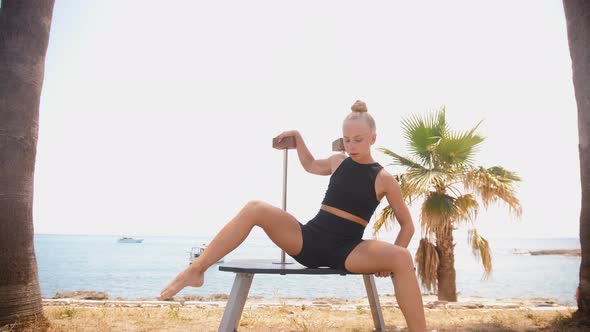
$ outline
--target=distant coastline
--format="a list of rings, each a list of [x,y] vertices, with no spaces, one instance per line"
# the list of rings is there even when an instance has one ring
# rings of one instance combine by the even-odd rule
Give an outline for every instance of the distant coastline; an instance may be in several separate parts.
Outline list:
[[[535,256],[536,255],[553,255],[574,256],[581,256],[581,249],[558,249],[554,250],[543,250],[529,251],[530,254]]]

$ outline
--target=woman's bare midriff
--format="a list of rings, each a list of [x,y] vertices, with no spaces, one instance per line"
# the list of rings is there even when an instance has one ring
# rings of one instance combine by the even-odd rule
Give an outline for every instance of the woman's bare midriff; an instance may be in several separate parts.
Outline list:
[[[322,204],[321,209],[337,216],[348,220],[359,224],[366,227],[369,222],[359,217],[347,212],[334,207]]]

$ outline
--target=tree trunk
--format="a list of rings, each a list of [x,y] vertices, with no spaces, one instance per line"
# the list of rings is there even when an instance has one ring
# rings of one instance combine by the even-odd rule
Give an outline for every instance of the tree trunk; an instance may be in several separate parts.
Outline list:
[[[584,0],[564,0],[563,3],[566,17],[569,46],[572,63],[573,80],[578,112],[579,148],[582,196],[580,222],[581,262],[579,276],[578,299],[577,298],[578,310],[574,316],[586,320],[586,324],[590,324],[590,191],[590,1]]]
[[[54,0],[8,0],[0,3],[0,328],[7,324],[26,322],[38,318],[42,315],[41,299],[33,237],[32,205],[33,201],[33,185],[38,129],[39,104],[44,73],[45,57],[47,50]]]
[[[439,257],[439,264],[437,272],[438,274],[438,299],[447,301],[456,302],[457,300],[456,283],[456,272],[454,266],[454,241],[452,232],[453,228],[448,226],[447,229],[439,234],[437,234],[436,246]]]

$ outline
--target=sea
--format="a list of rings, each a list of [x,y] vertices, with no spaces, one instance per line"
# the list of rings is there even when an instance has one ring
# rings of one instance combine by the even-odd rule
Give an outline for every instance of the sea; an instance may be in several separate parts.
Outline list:
[[[52,298],[59,292],[82,290],[106,292],[110,299],[154,299],[168,282],[189,265],[190,248],[211,241],[210,237],[169,237],[147,236],[142,243],[117,243],[118,235],[73,235],[35,234],[35,246],[42,298]],[[483,268],[480,262],[474,257],[465,240],[457,239],[455,250],[456,283],[459,296],[499,299],[506,298],[550,298],[565,304],[575,305],[574,295],[577,286],[581,258],[555,255],[533,256],[525,253],[532,250],[557,249],[580,249],[579,239],[573,238],[551,238],[547,239],[489,239],[492,247],[493,271],[489,278],[483,278]],[[330,297],[354,300],[367,295],[360,275],[303,276],[299,275],[255,275],[249,295],[271,298],[292,297],[310,299],[322,297]],[[248,237],[240,246],[224,258],[225,262],[237,259],[275,259],[280,262],[281,251],[265,235]],[[235,273],[219,271],[219,265],[214,265],[205,273],[205,286],[198,288],[186,288],[178,294],[207,296],[217,294],[230,294]],[[376,278],[378,294],[395,294],[390,278]],[[409,249],[414,255],[418,244],[410,243]]]

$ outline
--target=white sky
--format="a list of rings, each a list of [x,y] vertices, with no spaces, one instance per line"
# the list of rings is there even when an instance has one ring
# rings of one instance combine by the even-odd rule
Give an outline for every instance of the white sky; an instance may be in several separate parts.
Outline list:
[[[476,226],[485,237],[578,237],[580,202],[577,120],[562,1],[336,1],[112,1],[83,1],[56,1],[41,104],[35,188],[34,220],[36,233],[89,234],[170,235],[198,236],[215,234],[250,199],[260,199],[280,207],[282,188],[282,152],[271,148],[271,138],[286,129],[299,129],[315,157],[329,157],[331,142],[341,134],[341,123],[355,99],[364,99],[377,122],[378,138],[375,147],[386,147],[403,154],[407,152],[399,121],[410,114],[427,112],[446,104],[448,122],[456,129],[468,129],[484,119],[479,132],[487,137],[477,158],[479,166],[501,165],[518,173],[524,180],[517,189],[525,211],[522,220],[514,221],[502,205],[481,212]],[[316,214],[329,179],[304,173],[294,151],[290,152],[288,210],[304,223]],[[385,165],[390,160],[375,150],[372,156]],[[419,227],[418,207],[412,207],[414,222]],[[398,173],[402,169],[389,166],[388,171]]]

